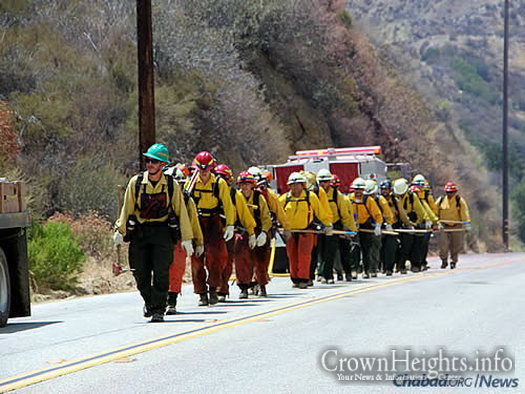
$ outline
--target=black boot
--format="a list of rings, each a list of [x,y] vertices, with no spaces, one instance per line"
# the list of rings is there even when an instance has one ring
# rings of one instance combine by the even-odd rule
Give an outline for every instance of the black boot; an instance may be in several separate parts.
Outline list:
[[[166,315],[174,315],[177,313],[176,310],[177,299],[178,293],[174,292],[169,292],[168,295],[168,305],[166,313]]]
[[[455,269],[456,265],[456,263],[455,262],[451,262],[450,267],[451,269]]]
[[[217,293],[215,289],[210,288],[209,295],[209,301],[210,305],[214,305],[218,303],[218,297]]]
[[[199,294],[200,299],[198,305],[199,306],[208,306],[209,304],[208,296],[207,293],[202,293],[204,294]]]
[[[259,297],[267,297],[267,292],[265,286],[266,285],[260,285]]]
[[[441,269],[446,269],[448,265],[447,261],[446,260],[442,260]]]
[[[239,299],[248,299],[248,289],[244,288],[242,289],[241,290],[241,291],[239,295]]]

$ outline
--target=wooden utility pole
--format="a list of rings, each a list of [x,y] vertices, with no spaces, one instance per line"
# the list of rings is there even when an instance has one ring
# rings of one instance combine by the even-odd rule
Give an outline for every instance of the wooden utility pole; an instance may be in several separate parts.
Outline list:
[[[503,189],[502,194],[503,198],[502,205],[502,232],[503,242],[506,250],[509,250],[509,184],[508,179],[509,175],[508,164],[508,60],[509,38],[509,0],[505,0],[504,7],[504,40],[503,63],[503,119],[502,142],[502,177]]]
[[[152,31],[151,0],[137,0],[137,36],[138,58],[138,106],[139,134],[139,152],[140,168],[144,169],[143,153],[156,141],[155,128],[154,80]]]

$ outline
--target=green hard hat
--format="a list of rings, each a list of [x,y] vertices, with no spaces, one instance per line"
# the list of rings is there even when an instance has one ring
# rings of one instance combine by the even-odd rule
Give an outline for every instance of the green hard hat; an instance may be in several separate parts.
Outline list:
[[[169,154],[168,150],[166,146],[162,144],[156,143],[149,147],[148,151],[142,155],[161,161],[168,163],[170,162],[169,158]]]

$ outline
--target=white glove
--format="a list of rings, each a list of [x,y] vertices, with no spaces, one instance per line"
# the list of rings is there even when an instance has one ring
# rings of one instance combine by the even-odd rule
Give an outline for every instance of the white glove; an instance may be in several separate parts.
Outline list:
[[[374,230],[374,235],[379,236],[381,235],[381,224],[377,223],[376,224]]]
[[[432,221],[426,221],[425,224],[425,229],[430,230],[432,227]]]
[[[385,229],[386,227],[386,231],[392,232],[394,231],[392,225],[390,224],[386,224]]]
[[[444,227],[442,223],[438,222],[437,227],[438,231],[440,231],[444,230]]]
[[[123,244],[124,243],[123,236],[117,229],[113,235],[113,241],[115,246],[119,246]]]
[[[257,239],[255,234],[251,234],[248,241],[249,247],[250,249],[254,249],[257,243]]]
[[[195,249],[195,255],[196,257],[200,257],[204,252],[204,245],[197,245]]]
[[[330,236],[334,235],[333,234],[333,226],[328,226],[324,228],[325,235]]]
[[[472,226],[471,223],[466,223],[464,226],[464,228],[466,232],[470,232],[472,230]]]
[[[265,244],[267,240],[267,236],[265,232],[263,231],[262,231],[257,238],[257,246],[259,247],[265,245]]]
[[[224,237],[223,237],[226,242],[227,242],[233,238],[234,234],[234,226],[227,226],[224,233]]]
[[[189,257],[193,255],[194,251],[191,240],[186,240],[188,241],[182,241],[181,244],[182,248],[185,249],[187,257]]]

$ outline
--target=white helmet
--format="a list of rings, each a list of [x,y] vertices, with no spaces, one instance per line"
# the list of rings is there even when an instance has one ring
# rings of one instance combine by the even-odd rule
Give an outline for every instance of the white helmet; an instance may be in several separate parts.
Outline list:
[[[333,177],[329,170],[325,169],[322,169],[318,171],[317,176],[317,180],[318,182],[327,181],[332,181]]]
[[[355,190],[355,189],[364,190],[366,189],[366,185],[365,180],[359,177],[357,178],[355,178],[353,182],[351,187]]]
[[[402,195],[406,193],[408,191],[409,185],[408,181],[404,178],[400,178],[395,180],[393,184],[393,188],[394,194],[398,195]]]
[[[379,189],[376,181],[372,179],[370,179],[365,182],[366,187],[365,188],[365,194],[370,195],[377,194],[378,190]]]
[[[252,175],[257,178],[262,176],[262,172],[260,168],[255,166],[249,167],[247,171]]]
[[[289,185],[296,183],[302,183],[306,184],[307,181],[306,180],[305,176],[297,172],[292,172],[289,176],[287,183]]]
[[[424,185],[426,181],[425,177],[421,174],[416,174],[418,175],[415,175],[412,181],[412,184],[423,185]]]

